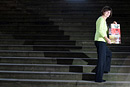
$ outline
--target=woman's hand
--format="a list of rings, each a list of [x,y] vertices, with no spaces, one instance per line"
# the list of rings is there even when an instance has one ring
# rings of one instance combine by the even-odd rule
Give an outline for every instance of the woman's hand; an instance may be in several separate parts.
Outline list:
[[[117,22],[115,21],[113,21],[113,24],[117,24]]]
[[[108,44],[111,44],[111,40],[106,36],[104,37]]]
[[[111,44],[111,40],[109,38],[107,41],[108,44]]]

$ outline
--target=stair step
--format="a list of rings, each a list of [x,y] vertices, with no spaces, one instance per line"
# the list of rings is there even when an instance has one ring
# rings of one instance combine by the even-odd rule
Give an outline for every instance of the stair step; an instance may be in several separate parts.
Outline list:
[[[113,46],[115,45],[111,46],[109,44],[108,48],[113,52],[130,52],[130,46],[115,46],[117,45]],[[82,49],[80,51],[88,52],[93,51],[97,51],[97,48],[94,46],[82,46]],[[76,50],[72,50],[70,51],[75,51],[76,52],[80,50],[78,50],[74,49]]]
[[[70,65],[54,64],[22,64],[6,63],[0,63],[0,70],[9,71],[37,71],[52,72],[78,72],[87,73],[91,73],[91,72],[95,67],[95,65]],[[124,65],[126,66],[122,65],[111,65],[111,72],[109,73],[129,73],[130,67],[129,65]]]
[[[0,39],[0,44],[3,45],[3,44],[6,45],[23,45],[21,44],[26,45],[69,45],[84,46],[95,46],[94,43],[94,41],[92,40],[75,40],[77,41],[71,40],[33,40],[29,39],[31,40],[25,39],[27,40],[19,39]],[[130,41],[122,41],[121,44],[111,44],[111,46],[129,46],[130,45]]]
[[[49,21],[49,17],[44,16],[46,15],[42,15],[38,14],[40,15],[36,14],[25,14],[21,15],[17,14],[11,14],[13,15],[9,14],[5,14],[5,15],[0,14],[0,19],[16,19],[23,20],[23,19],[26,20],[38,20]],[[5,9],[2,10],[5,11]],[[8,11],[8,10],[7,9],[7,11]],[[12,21],[13,21],[14,20],[12,20]]]
[[[17,63],[30,64],[58,64],[56,63],[61,64],[68,64],[70,60],[71,63],[72,61],[72,64],[77,65],[96,65],[97,61],[97,58],[64,58],[60,57],[62,58],[58,57],[60,58],[55,57],[57,58],[53,57],[52,58],[50,57],[0,57],[0,62],[3,63],[14,63],[19,64]],[[129,64],[130,60],[129,58],[112,58],[112,62],[111,63],[112,65],[130,65],[130,64]]]
[[[45,25],[39,26],[35,25],[31,26],[30,24],[27,26],[22,26],[20,25],[19,27],[19,24],[15,24],[18,26],[13,26],[13,23],[12,26],[10,25],[1,26],[1,32],[4,31],[8,32],[9,31],[15,32],[16,30],[16,32],[19,31],[31,31],[29,32],[38,31],[42,31],[46,32],[51,31],[49,32],[55,31],[59,32],[57,31],[64,31],[62,30],[57,29],[59,28],[59,27],[55,25],[50,25],[46,26],[48,25],[43,26]],[[30,25],[30,26],[29,27],[29,25]],[[38,30],[35,30],[36,29]],[[16,34],[15,33],[15,35],[16,35]]]
[[[84,26],[85,27],[91,25],[92,23],[94,28],[95,24],[95,20],[92,21],[94,22],[85,22],[87,23],[83,22],[84,23],[80,22],[62,22],[64,23],[60,22],[55,23],[53,24],[58,25],[62,27],[65,26],[65,27],[68,26],[80,27]],[[124,27],[126,31],[126,28],[127,30],[126,26],[122,26],[120,27],[123,28]],[[129,23],[125,21],[126,22],[121,22],[122,24],[126,23],[129,24]],[[129,25],[128,24],[128,26],[129,26]]]
[[[67,22],[72,23],[89,23],[87,22],[94,23],[92,22],[96,21],[97,18],[86,18],[86,21],[85,18],[81,18],[77,19],[75,18],[71,19],[73,18],[63,19],[64,18],[57,20],[59,19],[51,19],[51,21],[55,21],[55,23],[61,23],[59,22],[65,23],[69,23]],[[120,22],[125,22],[127,21],[123,18],[120,18]],[[129,19],[129,18],[128,17],[128,19]]]
[[[71,50],[69,51],[73,52],[78,52],[82,51],[85,52],[96,51],[97,50],[95,46],[82,46],[84,47],[73,45],[0,45],[0,49],[3,50],[21,50],[25,51],[23,50],[28,51],[64,51],[62,50],[67,51]],[[108,46],[112,51],[113,52],[130,52],[130,46]]]
[[[55,0],[51,0],[51,2],[46,0],[41,2],[35,2],[35,1],[31,1],[31,0],[23,0],[24,2],[30,2],[30,3],[39,3],[39,4],[42,3],[43,4],[44,3],[44,4],[48,4],[49,3],[49,4],[59,4],[60,3],[60,4],[69,3],[65,5],[68,5],[68,4],[76,4],[77,3],[77,6],[78,4],[83,4],[84,2],[85,4],[91,5],[91,4],[96,4],[97,6],[101,4],[97,4],[98,3],[104,4],[107,1],[102,0],[100,2],[99,1],[95,1],[96,2],[88,1],[87,3],[86,1],[82,1],[83,0],[79,1],[79,0],[73,1],[73,0],[62,1],[63,0],[55,1]],[[117,4],[121,3],[122,4],[122,3],[124,4],[128,2],[125,2],[126,0],[123,1],[117,2]],[[113,3],[117,1],[108,1],[108,3]],[[1,1],[1,3],[6,1]],[[38,1],[41,1],[41,0],[38,0]],[[8,3],[7,1],[6,3]],[[9,1],[9,0],[6,0]],[[119,0],[116,0],[119,1]],[[70,3],[67,2],[70,2]],[[129,3],[129,2],[128,3]]]
[[[63,19],[61,20],[66,19],[70,19],[68,18],[72,19],[77,18],[77,19],[82,18],[86,19],[87,18],[91,18],[95,20],[96,22],[96,19],[101,15],[90,14],[92,15],[88,14],[85,14],[85,16],[82,12],[82,14],[68,14],[59,13],[55,14],[47,14],[46,18],[47,17],[48,17],[52,18],[49,20],[57,18],[55,19]],[[125,14],[127,15],[125,17],[123,16],[122,15],[121,13],[119,17],[119,14],[114,14],[116,13],[112,14],[115,15],[112,17],[117,19],[118,18],[124,18],[122,17],[127,18],[126,17],[129,19],[129,14]],[[128,21],[127,19],[126,21]],[[73,15],[73,16],[72,17],[72,15]]]
[[[78,33],[73,33],[73,34],[74,35],[70,36],[70,40],[87,40],[85,39],[89,40],[93,40],[94,38],[94,34],[90,32],[88,33],[89,32],[84,33],[86,32],[82,33],[79,33],[81,35],[73,36],[77,34]],[[121,37],[122,40],[127,41],[129,38],[130,40],[130,37],[128,36],[124,37]],[[70,35],[68,34],[64,33],[66,34],[64,35]],[[83,34],[83,36],[79,36],[82,35]],[[69,31],[69,33],[70,33],[70,32]]]
[[[99,15],[100,12],[98,10],[98,12],[94,10],[92,12],[92,9],[90,13],[90,11],[86,12],[88,11],[76,11],[68,10],[70,11],[65,11],[61,13],[60,11],[54,12],[56,11],[52,11],[48,12],[47,16],[48,15],[59,15],[57,14],[62,15],[80,15],[84,14],[91,15],[91,14],[95,15]],[[123,12],[125,13],[119,13],[119,9],[118,12],[115,12],[114,15],[124,15],[122,14],[126,15],[125,14],[127,15],[128,13],[124,11]],[[128,11],[127,9],[126,11]],[[120,11],[121,11],[121,10],[120,9]],[[94,11],[96,12],[93,12]],[[58,14],[58,12],[59,12],[59,13]],[[19,12],[19,14],[20,14],[20,13]]]
[[[21,27],[25,27],[23,28],[30,27],[35,27],[33,28],[38,27],[53,27],[53,28],[57,27],[57,29],[60,24],[60,27],[68,27],[66,28],[70,27],[74,27],[81,28],[82,30],[82,27],[87,28],[85,29],[90,28],[92,29],[89,29],[89,30],[93,29],[92,30],[94,29],[95,31],[95,25],[92,25],[87,23],[71,23],[67,22],[69,23],[56,23],[53,25],[42,25],[32,24],[34,25],[30,24],[26,23],[27,24],[22,24],[18,23],[20,24],[16,23],[8,24],[3,25],[5,24],[0,25],[3,29],[5,27],[6,30],[6,27],[11,28],[12,27],[13,29],[13,27],[17,28],[18,26]],[[121,25],[121,28],[125,28],[121,31],[125,31],[124,30],[126,31],[129,26],[130,25],[127,26]],[[95,20],[94,23],[95,24]],[[75,28],[75,29],[76,29],[77,28]],[[44,30],[43,29],[43,31],[44,31]],[[128,29],[128,31],[129,31],[129,30]]]
[[[28,57],[32,56],[35,57],[33,56],[38,57],[76,57],[87,58],[85,57],[89,58],[87,57],[92,58],[98,57],[97,56],[97,52],[85,52],[81,51],[77,52],[63,51],[26,51],[12,50],[0,50],[0,56],[6,56],[10,57],[8,56],[15,57],[13,56],[19,57],[17,56],[23,57],[28,56]],[[129,57],[130,52],[112,52],[112,57],[119,58],[123,57],[124,58],[129,58],[130,56]]]
[[[96,14],[98,11],[99,13],[99,7],[100,9],[105,5],[99,6],[94,7],[96,6],[91,7],[93,6],[90,7],[90,6],[85,7],[87,6],[85,5],[81,4],[83,5],[77,6],[71,5],[66,7],[62,7],[66,5],[61,6],[57,5],[53,5],[49,7],[48,5],[48,8],[45,9],[49,11],[46,13],[50,13],[50,12],[54,13],[55,10],[55,13],[60,12],[65,13],[67,13],[72,12],[70,13],[74,12],[85,13],[88,13],[86,12],[91,13],[91,11]],[[17,13],[20,14],[24,14],[19,12],[21,11],[25,11],[23,10],[17,9],[17,6],[15,10],[10,10],[8,9],[0,10],[4,13],[8,13],[13,14]],[[117,11],[120,11],[120,15],[122,11],[123,12],[124,10],[124,12],[130,10],[128,9],[127,9],[129,5],[127,3],[126,7],[125,5],[121,7],[124,7],[122,9],[118,8],[115,7],[115,14],[117,14]],[[36,11],[36,8],[32,6],[27,8],[29,9],[29,8],[34,10],[35,9]],[[39,9],[37,10],[41,11],[44,9]],[[39,7],[41,7],[40,5]],[[86,8],[88,9],[85,9]]]
[[[81,80],[82,78],[82,74],[78,74],[78,72],[76,77],[76,74],[70,73],[65,72],[67,73],[62,72],[64,73],[58,72],[60,73],[56,72],[38,72],[24,71],[0,71],[1,75],[0,74],[0,78],[4,78],[17,79],[40,79],[38,80],[42,79],[46,79],[50,80],[53,79],[51,80],[56,79],[54,80],[58,79],[56,80],[62,80],[64,77],[64,80],[76,80],[74,79]],[[71,78],[69,77],[73,77],[73,79]]]
[[[63,31],[51,31],[53,32],[47,31],[45,32],[41,30],[37,30],[31,31],[30,30],[24,31],[18,30],[20,31],[1,31],[2,33],[11,34],[17,34],[15,33],[19,34],[23,33],[21,34],[37,34],[50,35],[48,34],[53,35],[62,35],[63,37],[64,33]]]
[[[79,34],[78,31],[72,31],[74,32],[70,31],[68,31],[64,33],[66,34],[64,35],[55,35],[41,34],[38,35],[36,34],[37,35],[33,34],[34,35],[28,34],[29,35],[25,34],[18,34],[20,35],[14,34],[0,34],[0,39],[14,39],[12,38],[17,39],[48,39],[46,40],[52,39],[52,40],[56,39],[59,40],[57,39],[61,40],[59,39],[64,40],[68,40],[66,39],[71,40],[87,40],[85,39],[90,40],[94,39],[94,35],[93,32],[88,32],[84,31],[84,32],[79,31]],[[130,36],[124,35],[120,38],[123,40],[126,40],[130,38]],[[69,34],[72,33],[73,33],[73,35]]]
[[[128,87],[130,84],[130,82],[128,81],[106,81],[105,83],[101,84],[102,83],[97,83],[93,81],[77,80],[44,80],[40,79],[42,80],[34,79],[36,80],[30,79],[2,79],[1,77],[0,82],[1,86],[5,87],[9,87],[10,84],[10,87],[15,87],[19,86],[20,85],[21,87],[25,87],[25,86],[29,87],[36,86],[34,87],[38,86],[41,87],[43,86],[48,87],[52,87],[52,85],[56,87],[62,87],[60,86],[65,87],[84,87],[88,86],[89,87],[89,86],[93,87],[97,86],[95,87],[102,87],[100,86],[105,87],[116,87],[114,86],[123,87]],[[15,83],[15,86],[14,85]]]
[[[79,38],[83,38],[83,37],[86,38],[86,37],[89,37],[89,38],[94,38],[95,34],[91,34],[92,33],[95,32],[95,30],[94,31],[81,31],[80,29],[79,31],[75,31],[75,30],[74,31],[64,31],[64,32],[74,32],[75,33],[75,32],[79,32],[79,34],[81,34],[81,35],[76,35],[74,34],[74,35],[72,35],[70,34],[70,35],[45,35],[45,34],[32,34],[30,33],[30,34],[24,34],[24,33],[23,34],[22,33],[21,34],[16,34],[15,32],[14,34],[6,34],[6,33],[5,34],[0,34],[0,37],[4,36],[3,37],[70,37],[70,36],[74,38],[78,38],[79,37]],[[125,39],[125,38],[129,38],[130,37],[130,35],[127,35],[125,34],[125,35],[121,35],[121,38]],[[83,35],[81,33],[85,33],[89,35]],[[56,32],[56,31],[50,31],[50,32]],[[90,33],[90,36],[89,33]],[[124,38],[124,37],[126,37]],[[128,32],[128,31],[127,32]]]
[[[79,46],[95,46],[94,43],[94,41],[92,40],[76,40],[76,45]],[[112,46],[130,46],[130,42],[128,41],[123,40],[122,39],[121,44],[109,44],[111,45],[107,44],[107,45]]]
[[[13,36],[3,36],[5,37],[0,36],[0,39],[14,39],[12,38],[17,39],[30,40],[28,39],[33,40],[70,40],[69,36],[15,36],[11,35]],[[44,33],[45,33],[45,32],[44,31]]]
[[[63,33],[63,30],[59,30],[58,28],[60,27],[54,25],[52,26],[1,26],[1,32],[5,32],[3,31],[10,32],[18,32],[16,31],[29,32],[27,31],[34,32],[35,31],[36,32],[40,31],[49,32],[61,32],[62,31]],[[38,30],[35,30],[36,29]]]
[[[0,39],[0,44],[3,45],[3,44],[6,45],[29,45],[27,44],[32,45],[74,45],[77,43],[75,41],[65,40],[34,40],[36,41],[32,40],[25,40],[15,39],[17,40],[11,39]]]
[[[17,50],[30,51],[69,51],[70,49],[74,49],[72,50],[76,49],[80,49],[83,47],[71,45],[70,46],[68,45],[0,45],[0,49],[3,50]]]
[[[41,80],[39,79],[58,80],[85,80],[89,81],[93,80],[94,82],[95,73],[81,73],[65,72],[40,72],[24,71],[0,71],[0,78],[20,79],[37,79]],[[104,75],[104,79],[106,79],[108,81],[123,81],[127,79],[127,81],[130,81],[130,79],[126,77],[129,77],[130,75],[129,73],[108,73],[110,74],[106,74]]]
[[[95,32],[96,30],[95,26],[96,28],[95,24],[94,26],[86,26],[82,25],[84,26],[60,26],[59,29],[61,30],[68,31],[72,31],[70,32],[75,31],[80,31],[85,32],[83,31],[88,32]],[[120,27],[124,29],[123,30],[121,29],[122,34],[123,33],[126,33],[127,35],[127,32],[130,32],[130,30],[125,29],[125,27],[124,26]],[[124,34],[121,35],[126,36]]]
[[[80,22],[80,20],[86,22],[83,20],[87,20],[96,21],[96,19],[99,17],[96,15],[91,14],[91,16],[86,14],[87,15],[77,15],[79,14],[71,16],[57,15],[59,14],[55,15],[51,15],[51,14],[47,16],[51,17],[49,20],[56,22],[64,22],[65,19],[66,22]],[[116,19],[120,18],[121,20],[119,21],[122,21],[123,19],[123,22],[126,17],[116,17],[115,16],[112,18]],[[130,19],[130,17],[128,17],[126,18]],[[123,26],[122,24],[121,28]],[[70,21],[70,20],[71,20],[72,21]],[[74,20],[76,21],[73,21]]]
[[[13,18],[13,20],[10,19],[0,18],[1,19],[0,22],[1,23],[5,22],[10,23],[24,23],[22,24],[29,23],[36,24],[49,25],[53,25],[55,23],[52,21],[48,21],[50,20],[46,21],[43,19],[36,19],[38,20],[34,19],[17,19]]]

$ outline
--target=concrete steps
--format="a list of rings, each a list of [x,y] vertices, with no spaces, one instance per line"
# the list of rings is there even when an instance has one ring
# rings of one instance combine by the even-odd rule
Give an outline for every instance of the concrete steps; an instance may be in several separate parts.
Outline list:
[[[20,85],[21,87],[30,86],[35,86],[33,87],[37,86],[41,87],[43,86],[50,87],[55,86],[70,87],[70,86],[73,87],[85,87],[87,86],[96,87],[94,86],[99,87],[105,87],[103,86],[108,87],[116,87],[114,86],[123,87],[128,87],[130,84],[129,84],[130,82],[128,81],[108,81],[102,84],[96,83],[92,81],[77,80],[39,80],[35,79],[37,80],[27,79],[22,80],[24,79],[1,79],[1,86],[6,87],[8,87],[8,85],[12,85],[16,84],[15,85],[14,87],[16,87]]]
[[[124,1],[106,1],[102,0],[98,1],[76,1],[52,0],[38,0],[37,2],[32,0],[21,0],[17,1],[13,0],[8,0],[4,1],[0,1],[0,4],[4,7],[0,9],[1,14],[0,17],[0,25],[1,29],[0,34],[0,87],[52,87],[112,87],[130,87],[130,73],[129,75],[130,69],[130,53],[129,29],[128,31],[129,25],[129,2],[127,3]],[[95,22],[100,13],[99,9],[103,7],[105,3],[109,3],[106,5],[112,5],[114,12],[113,16],[113,20],[117,20],[118,23],[121,23],[122,33],[122,45],[107,45],[112,51],[113,56],[111,66],[111,72],[108,74],[104,74],[104,77],[107,81],[104,83],[99,84],[94,82],[94,78],[95,74],[91,72],[95,67],[97,59],[97,55],[96,50],[93,39],[95,30]],[[112,19],[107,21],[111,23]]]
[[[2,44],[7,45],[75,45],[75,41],[65,40],[34,40],[36,41],[32,40],[28,40],[14,39],[8,39],[4,40],[6,39],[1,39],[0,42],[1,45],[4,45]]]
[[[112,52],[129,52],[130,51],[130,47],[128,46],[110,46],[109,44],[108,48],[109,46],[109,50],[110,48]],[[85,52],[94,51],[96,51],[97,50],[95,46],[81,46],[84,48],[80,49]],[[79,51],[79,48],[78,50],[74,49],[76,50],[70,50],[73,51]],[[117,50],[118,49],[120,50]]]
[[[67,64],[67,61],[71,61],[71,64],[74,65],[96,65],[97,59],[98,58],[66,58],[58,57],[60,58],[56,57],[55,58],[53,57],[0,57],[1,64],[2,63],[11,63],[20,64],[18,63],[27,64],[59,64],[57,63],[63,64]],[[129,63],[130,59],[130,58],[112,58],[112,60],[111,64],[114,65],[130,65]]]
[[[90,57],[94,57],[93,58],[97,57],[97,52],[96,51],[94,52],[95,51],[91,52],[85,52],[81,51],[75,52],[71,51],[73,52],[69,51],[27,51],[13,50],[0,50],[0,56],[9,56],[7,57],[12,56],[12,57],[16,56],[19,57],[17,56],[23,57],[27,57],[25,56],[32,57],[30,56],[36,57],[34,56],[38,57],[42,56],[40,57],[79,57],[83,58],[88,57],[86,58]],[[129,57],[130,52],[112,52],[112,57],[114,57],[121,58],[121,57],[125,58],[129,58],[130,56]]]
[[[0,45],[0,49],[3,50],[17,50],[21,51],[19,50],[23,51],[21,50],[30,51],[50,51],[48,50],[53,51],[59,51],[57,50],[62,51],[70,51],[68,50],[73,51],[77,51],[75,52],[81,51],[81,50],[85,52],[92,51],[96,51],[96,47],[94,46],[84,46],[80,47],[82,46],[70,45]],[[130,46],[107,46],[114,52],[129,52],[130,50]],[[121,50],[116,50],[119,49]]]
[[[15,79],[37,79],[41,80],[39,79],[45,80],[43,79],[48,80],[76,80],[74,79],[81,80],[94,80],[94,79],[95,74],[93,73],[82,73],[66,72],[40,72],[24,71],[0,71],[0,78]],[[130,74],[124,73],[117,73],[119,74],[115,73],[108,73],[110,74],[105,74],[104,77],[106,79],[109,81],[122,81],[126,80],[130,81],[130,79],[126,77],[129,77]],[[109,75],[109,79],[108,77]]]
[[[35,71],[50,72],[76,72],[89,73],[93,73],[91,72],[95,67],[95,65],[69,65],[72,63],[64,64],[59,64],[61,63],[53,64],[23,64],[7,63],[0,63],[0,67],[1,65],[0,70],[4,71],[2,70],[7,71]],[[130,72],[129,70],[130,66],[128,65],[111,65],[111,72],[109,73],[126,73],[126,74]],[[10,68],[11,67],[13,68]]]
[[[72,45],[73,46],[69,45],[71,46],[67,45],[5,45],[1,46],[0,44],[0,49],[3,50],[19,50],[23,51],[21,50],[26,51],[36,51],[34,50],[39,51],[69,51],[70,49],[74,50],[75,49],[80,49],[83,47],[80,47]]]

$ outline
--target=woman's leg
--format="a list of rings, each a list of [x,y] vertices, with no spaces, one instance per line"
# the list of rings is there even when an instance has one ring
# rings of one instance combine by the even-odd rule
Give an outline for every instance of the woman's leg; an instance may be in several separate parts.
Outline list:
[[[108,47],[106,47],[106,61],[104,71],[106,72],[110,72],[111,60],[112,54]]]
[[[102,82],[103,81],[102,77],[103,79],[104,68],[106,67],[104,67],[106,60],[106,43],[104,42],[96,41],[95,44],[97,48],[98,60],[97,62],[96,75],[95,81],[98,82]]]

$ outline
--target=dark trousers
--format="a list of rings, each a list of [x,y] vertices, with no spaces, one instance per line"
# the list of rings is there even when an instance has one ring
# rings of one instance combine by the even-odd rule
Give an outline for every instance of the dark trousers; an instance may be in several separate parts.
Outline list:
[[[104,42],[99,41],[95,41],[95,45],[97,48],[98,59],[96,68],[96,72],[95,81],[102,81],[103,79],[102,80],[103,76],[104,71],[105,72],[109,72],[110,70],[111,61],[112,53],[111,52],[106,45],[106,43]]]

